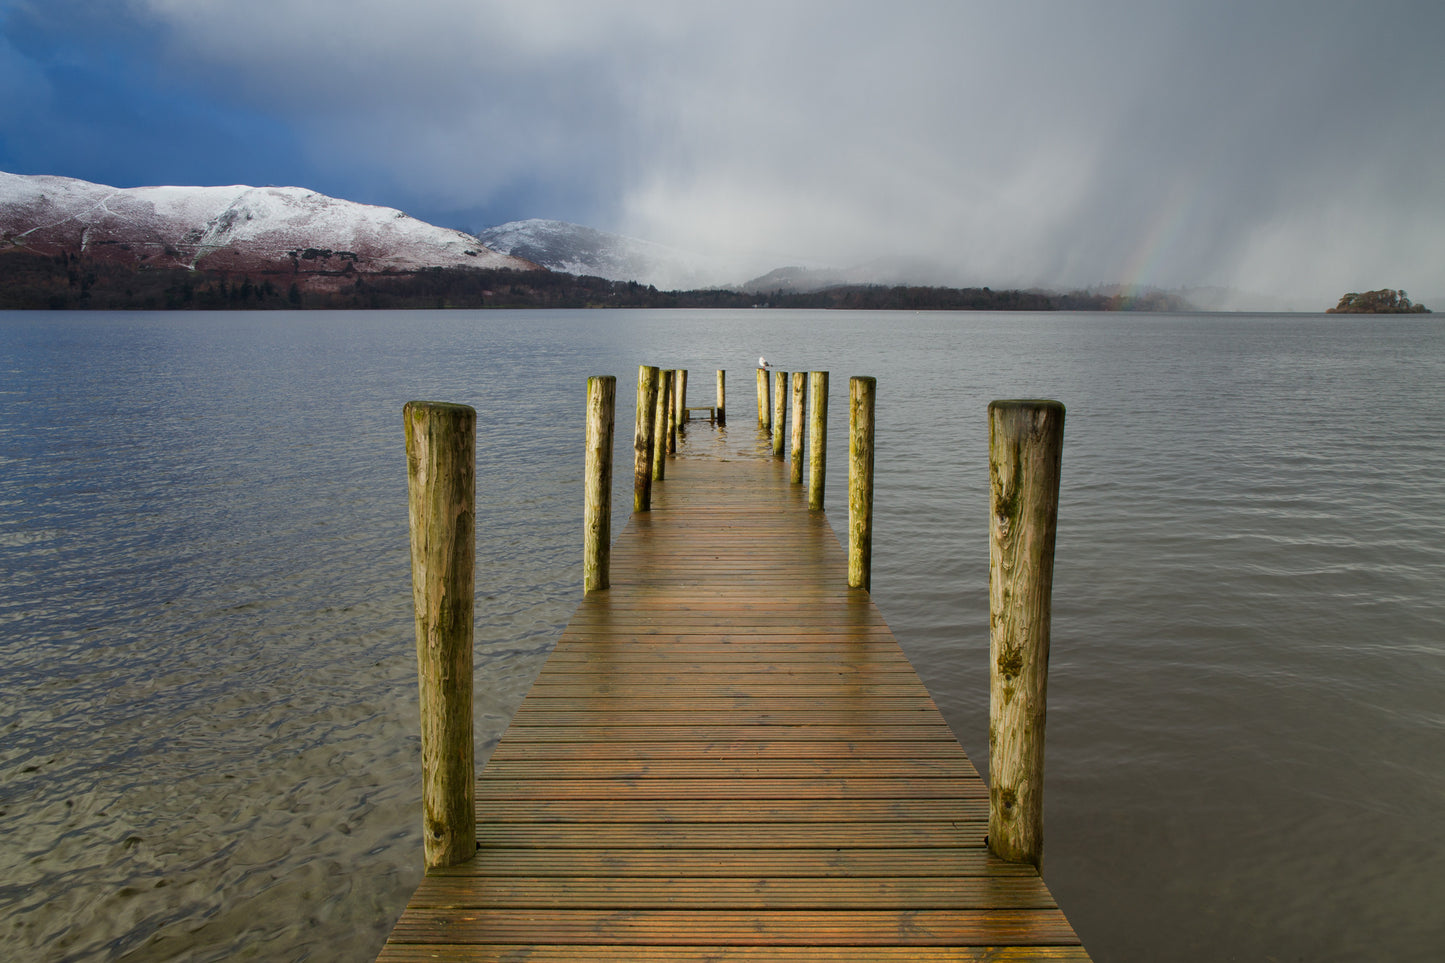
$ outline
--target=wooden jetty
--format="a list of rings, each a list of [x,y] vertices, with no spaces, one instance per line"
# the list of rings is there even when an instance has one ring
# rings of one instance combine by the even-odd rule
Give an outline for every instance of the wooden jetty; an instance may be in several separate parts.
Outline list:
[[[809,510],[808,494],[780,460],[677,457],[652,492],[651,511],[634,513],[611,551],[610,588],[588,592],[476,783],[476,855],[455,865],[430,869],[378,957],[386,963],[427,960],[714,961],[881,960],[1082,961],[1088,956],[1032,864],[1000,860],[988,850],[989,794],[865,590],[848,586],[848,559],[823,512]]]

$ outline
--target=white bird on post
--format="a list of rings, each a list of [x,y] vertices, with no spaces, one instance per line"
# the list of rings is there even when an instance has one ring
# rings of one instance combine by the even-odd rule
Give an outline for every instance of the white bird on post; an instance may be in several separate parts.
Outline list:
[[[767,369],[773,366],[761,355],[758,360],[758,366]]]

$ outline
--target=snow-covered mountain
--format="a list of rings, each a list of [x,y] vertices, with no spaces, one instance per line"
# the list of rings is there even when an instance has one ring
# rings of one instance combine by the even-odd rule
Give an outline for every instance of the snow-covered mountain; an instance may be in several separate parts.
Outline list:
[[[663,290],[694,289],[733,284],[746,275],[745,268],[701,255],[642,240],[557,220],[529,219],[510,222],[478,232],[478,238],[491,249],[533,262],[553,271],[649,284]]]
[[[120,189],[65,177],[0,174],[0,253],[18,248],[49,255],[71,254],[92,259],[153,266],[232,271],[293,271],[309,273],[408,271],[431,267],[471,267],[537,270],[539,265],[489,249],[471,235],[425,223],[396,210],[342,200],[295,187],[146,187]]]

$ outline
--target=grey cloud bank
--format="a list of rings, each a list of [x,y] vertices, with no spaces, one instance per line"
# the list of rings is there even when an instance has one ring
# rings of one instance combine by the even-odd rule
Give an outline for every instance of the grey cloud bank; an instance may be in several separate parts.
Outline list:
[[[149,71],[154,89],[179,89],[237,130],[256,131],[250,146],[266,174],[236,179],[296,183],[332,194],[396,206],[443,225],[476,228],[520,217],[553,217],[759,264],[851,264],[879,258],[918,257],[951,269],[957,283],[1221,285],[1332,302],[1346,288],[1403,287],[1422,298],[1445,290],[1444,68],[1435,48],[1445,33],[1445,9],[1436,3],[1179,2],[1025,3],[733,3],[725,5],[446,2],[133,0],[102,18],[89,3],[0,5],[0,75],[58,91],[67,44],[104,34],[145,38],[145,63],[113,50],[119,69]],[[19,151],[9,137],[10,168],[120,182],[92,159]],[[33,137],[47,121],[0,110],[0,123]]]

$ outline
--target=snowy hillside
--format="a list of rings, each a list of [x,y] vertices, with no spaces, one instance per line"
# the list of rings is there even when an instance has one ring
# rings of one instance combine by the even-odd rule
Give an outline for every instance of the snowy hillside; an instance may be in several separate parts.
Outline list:
[[[48,255],[71,254],[100,260],[235,271],[263,271],[285,266],[302,271],[407,271],[430,267],[470,267],[536,270],[535,264],[489,250],[470,234],[429,225],[394,209],[358,204],[294,187],[147,187],[119,189],[64,177],[0,174],[0,250],[21,248]]]
[[[530,219],[510,222],[478,232],[478,238],[491,249],[534,262],[553,271],[654,285],[661,290],[694,289],[728,284],[742,277],[732,265],[724,265],[705,257],[654,243],[557,220]]]

